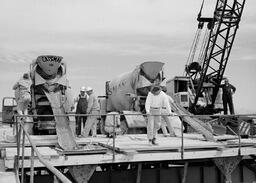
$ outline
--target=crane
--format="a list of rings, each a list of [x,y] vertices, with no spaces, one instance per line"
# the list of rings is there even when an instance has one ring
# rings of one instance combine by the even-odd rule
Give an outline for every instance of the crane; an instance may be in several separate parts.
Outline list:
[[[234,41],[239,25],[244,8],[245,0],[217,0],[216,6],[214,12],[213,17],[210,18],[201,16],[204,3],[204,0],[203,1],[197,18],[198,24],[198,29],[194,40],[192,45],[185,70],[186,76],[190,78],[193,84],[190,87],[193,92],[193,99],[192,103],[188,109],[192,112],[197,112],[196,106],[199,98],[205,92],[208,94],[209,100],[204,113],[211,114],[215,113],[214,106],[215,102],[220,86],[228,61]],[[198,57],[197,61],[194,61],[199,41],[200,35],[205,23],[207,23],[207,29],[204,36],[201,47]]]

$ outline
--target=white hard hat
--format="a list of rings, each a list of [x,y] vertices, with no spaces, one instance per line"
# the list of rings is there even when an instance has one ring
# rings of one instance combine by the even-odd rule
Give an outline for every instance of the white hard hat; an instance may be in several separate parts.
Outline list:
[[[82,86],[80,90],[81,91],[86,91],[86,87],[84,86]]]
[[[88,91],[92,91],[94,89],[91,87],[87,87],[86,89],[87,93]]]

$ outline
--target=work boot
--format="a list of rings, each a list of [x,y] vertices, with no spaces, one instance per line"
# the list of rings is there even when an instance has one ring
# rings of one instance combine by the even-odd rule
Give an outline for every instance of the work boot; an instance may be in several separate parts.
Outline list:
[[[156,138],[153,138],[152,141],[153,146],[154,145],[158,145],[157,141],[156,143]]]
[[[176,137],[175,133],[173,131],[171,134],[170,132],[170,137]]]

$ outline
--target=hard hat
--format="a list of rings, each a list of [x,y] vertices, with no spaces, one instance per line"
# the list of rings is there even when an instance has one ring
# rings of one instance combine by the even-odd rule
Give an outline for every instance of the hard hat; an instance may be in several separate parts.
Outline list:
[[[82,86],[80,90],[81,91],[86,91],[86,87],[84,86]]]
[[[23,76],[24,79],[29,79],[29,73],[24,73]]]
[[[87,87],[86,90],[86,92],[91,91],[94,89],[91,87]]]

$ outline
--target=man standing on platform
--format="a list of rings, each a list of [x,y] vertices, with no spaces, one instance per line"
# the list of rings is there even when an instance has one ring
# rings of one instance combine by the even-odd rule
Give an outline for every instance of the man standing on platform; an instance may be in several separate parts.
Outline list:
[[[17,111],[19,115],[28,115],[28,107],[31,101],[30,86],[31,88],[32,83],[29,73],[24,73],[21,79],[17,82],[15,84],[13,87],[13,90],[15,90],[15,99],[17,103]],[[26,121],[27,120],[26,118],[28,117],[25,117]]]
[[[83,85],[80,90],[80,93],[78,97],[75,101],[76,102],[77,102],[76,110],[76,114],[86,114],[87,110],[88,102],[87,103],[88,97],[88,95],[86,93],[86,89]],[[76,116],[76,135],[81,135],[81,130],[82,122],[84,127],[85,125],[85,123],[87,119],[87,116]]]
[[[229,108],[230,114],[234,114],[234,110],[233,101],[232,95],[235,93],[236,89],[232,84],[230,84],[228,79],[226,77],[225,82],[222,86],[221,84],[221,86],[223,90],[222,98],[223,102],[223,104],[224,114],[228,114],[227,106],[228,104]]]
[[[147,134],[150,146],[151,145],[157,145],[156,138],[157,132],[160,127],[161,123],[161,115],[163,110],[166,111],[164,114],[171,115],[172,113],[168,100],[165,93],[162,91],[160,86],[156,85],[154,86],[153,86],[146,99],[145,107],[147,115],[148,115],[147,130]],[[175,133],[173,131],[169,133]]]

